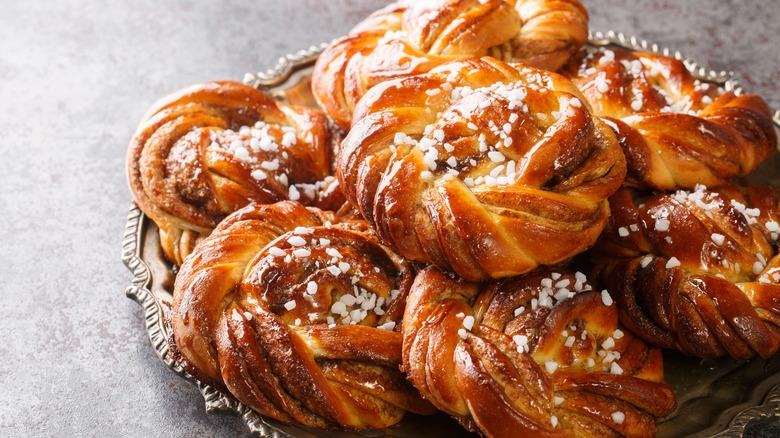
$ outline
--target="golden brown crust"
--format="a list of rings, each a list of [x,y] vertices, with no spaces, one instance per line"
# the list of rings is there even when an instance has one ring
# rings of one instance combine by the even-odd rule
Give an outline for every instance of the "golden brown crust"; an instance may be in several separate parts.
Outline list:
[[[374,13],[356,27],[346,36],[333,42],[318,59],[313,76],[313,89],[316,98],[327,114],[343,129],[349,129],[352,119],[352,112],[358,101],[371,87],[385,80],[415,74],[425,73],[436,66],[463,56],[490,56],[510,62],[522,62],[531,66],[554,71],[560,68],[587,40],[588,15],[579,0],[438,0],[433,2],[398,2]]]
[[[297,186],[303,195],[302,198],[304,205],[335,213],[341,220],[360,219],[360,215],[347,200],[337,178],[331,175],[320,181],[314,184],[298,184]]]
[[[746,175],[777,151],[777,140],[769,108],[759,96],[749,94],[740,96],[694,78],[680,60],[661,55],[613,48],[590,53],[583,51],[564,73],[580,88],[597,115],[603,117],[617,134],[626,155],[629,170],[627,180],[632,185],[667,190],[680,188],[691,189],[698,183],[712,188],[725,184],[733,177]]]
[[[652,436],[655,431],[655,418],[670,414],[676,405],[673,393],[663,380],[663,365],[659,349],[649,347],[633,335],[619,330],[617,311],[606,295],[592,290],[583,275],[545,269],[511,279],[479,284],[462,280],[431,267],[418,274],[408,298],[404,321],[404,369],[412,382],[426,399],[470,429],[491,437],[531,436]]]
[[[679,191],[674,194],[656,194],[645,198],[624,188],[610,198],[613,215],[594,252],[595,273],[614,294],[621,313],[621,321],[645,340],[666,348],[675,348],[687,354],[702,357],[731,356],[738,359],[749,359],[755,356],[768,357],[780,348],[780,262],[778,255],[780,214],[780,194],[772,187],[743,187],[730,186],[712,191],[700,187],[695,191]]]
[[[455,271],[468,280],[504,277],[526,273],[540,264],[552,265],[584,251],[594,242],[606,222],[609,212],[606,198],[620,186],[625,173],[625,161],[613,133],[598,118],[594,118],[571,83],[559,75],[519,65],[510,65],[491,58],[470,58],[443,65],[426,74],[388,81],[370,90],[356,110],[356,123],[342,144],[337,160],[337,176],[348,200],[377,231],[381,239],[405,257]]]
[[[202,380],[228,389],[235,397],[258,412],[284,422],[322,428],[362,429],[387,427],[399,422],[406,410],[429,414],[432,408],[423,401],[398,370],[401,360],[400,322],[407,292],[414,277],[410,264],[380,245],[363,221],[342,222],[334,215],[287,200],[271,205],[250,205],[227,217],[186,259],[176,279],[171,319],[175,346],[184,358],[189,371]]]
[[[178,266],[199,241],[204,237],[228,214],[252,202],[272,202],[302,195],[294,185],[301,183],[315,183],[329,175],[332,146],[325,116],[316,110],[279,104],[258,90],[237,82],[219,81],[194,85],[167,96],[154,105],[142,121],[130,144],[128,154],[128,181],[138,205],[159,227],[162,247],[166,256]]]

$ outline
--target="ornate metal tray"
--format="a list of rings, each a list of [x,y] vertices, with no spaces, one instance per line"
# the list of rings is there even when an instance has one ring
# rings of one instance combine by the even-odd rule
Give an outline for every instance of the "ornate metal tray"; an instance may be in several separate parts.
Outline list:
[[[204,398],[206,413],[225,412],[241,415],[252,435],[266,437],[351,437],[384,436],[413,437],[419,436],[440,437],[472,436],[445,415],[429,417],[410,415],[398,426],[390,429],[357,433],[323,431],[287,425],[264,418],[243,404],[194,378],[169,356],[168,331],[165,321],[170,308],[174,278],[172,267],[162,256],[156,225],[134,205],[130,208],[124,236],[122,259],[133,275],[132,283],[126,290],[126,295],[141,305],[144,312],[147,332],[158,356],[173,372],[196,385]],[[740,363],[727,358],[719,360],[700,360],[665,351],[664,356],[666,376],[678,399],[678,409],[659,424],[658,437],[698,436],[705,437],[740,437],[780,416],[780,353],[769,359]],[[266,72],[245,74],[244,82],[269,93],[279,100],[292,103],[317,106],[310,91],[311,73],[314,62],[323,49],[322,44],[281,58],[277,66]],[[718,84],[739,94],[743,91],[732,73],[707,70],[680,54],[639,39],[610,31],[606,33],[597,32],[590,35],[590,46],[619,46],[633,50],[651,51],[680,59],[697,78]],[[780,156],[776,156],[750,176],[746,182],[753,184],[771,184],[780,188]],[[780,128],[780,110],[774,114],[774,123]]]

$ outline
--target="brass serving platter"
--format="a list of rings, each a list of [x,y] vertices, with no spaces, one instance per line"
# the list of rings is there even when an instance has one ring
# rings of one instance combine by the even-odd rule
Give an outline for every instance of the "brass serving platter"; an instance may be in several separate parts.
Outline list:
[[[170,309],[174,277],[172,266],[164,258],[159,243],[157,227],[134,205],[130,208],[124,236],[122,259],[133,275],[132,283],[126,290],[126,295],[141,305],[144,312],[147,332],[157,355],[168,368],[197,387],[203,396],[207,413],[228,412],[242,417],[252,435],[266,437],[328,437],[339,438],[385,436],[410,437],[463,437],[472,436],[445,415],[426,417],[410,415],[399,425],[390,429],[356,433],[318,430],[286,425],[263,417],[243,404],[194,378],[169,356],[169,331],[165,322]],[[658,437],[741,437],[759,429],[775,418],[780,419],[780,353],[766,360],[759,359],[748,362],[739,362],[726,358],[719,360],[701,360],[666,351],[664,355],[666,378],[676,394],[678,409],[659,423]],[[291,103],[316,106],[310,88],[313,64],[325,45],[303,50],[280,59],[276,67],[266,72],[246,74],[244,82],[269,93],[279,100]],[[634,50],[651,51],[680,59],[697,78],[720,85],[741,94],[742,90],[732,73],[707,70],[680,54],[647,42],[612,31],[591,34],[589,44],[593,46],[618,46]],[[771,184],[780,188],[780,154],[776,156],[745,180],[751,184]],[[774,123],[780,128],[780,110],[774,114]]]

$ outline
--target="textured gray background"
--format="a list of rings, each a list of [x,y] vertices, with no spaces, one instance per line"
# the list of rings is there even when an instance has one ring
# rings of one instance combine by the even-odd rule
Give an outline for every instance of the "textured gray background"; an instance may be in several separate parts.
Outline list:
[[[240,419],[223,415],[207,416],[197,390],[167,370],[155,356],[144,331],[140,307],[123,296],[131,277],[120,261],[122,236],[131,196],[124,180],[125,152],[130,137],[147,107],[164,94],[194,83],[214,79],[241,79],[246,71],[266,70],[283,54],[337,37],[385,1],[330,0],[132,1],[93,2],[83,1],[0,1],[0,252],[0,399],[0,436],[233,436],[247,433]],[[780,1],[647,0],[643,1],[584,0],[591,14],[591,30],[620,30],[677,49],[711,69],[735,70],[745,89],[762,94],[773,107],[780,107],[780,51],[778,44]]]

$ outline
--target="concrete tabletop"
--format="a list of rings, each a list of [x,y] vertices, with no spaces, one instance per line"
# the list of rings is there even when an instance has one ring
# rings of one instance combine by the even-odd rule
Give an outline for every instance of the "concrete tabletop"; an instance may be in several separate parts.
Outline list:
[[[147,0],[104,2],[82,1],[1,0],[0,7],[0,332],[6,338],[0,342],[0,436],[120,436],[143,437],[244,436],[248,430],[238,417],[205,414],[198,390],[169,371],[156,357],[146,335],[141,308],[123,295],[132,276],[120,260],[122,237],[131,196],[125,180],[125,154],[128,142],[145,110],[159,97],[190,84],[215,79],[242,79],[245,72],[269,69],[280,56],[342,35],[367,14],[388,2],[384,0],[234,0],[223,2],[172,0],[166,2]],[[779,1],[757,0],[629,0],[583,0],[591,15],[591,30],[620,30],[677,50],[710,69],[735,71],[744,89],[762,95],[773,108],[780,107]]]

